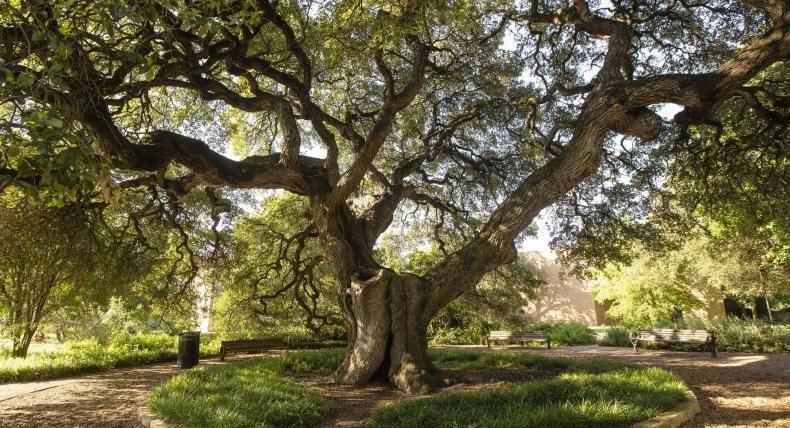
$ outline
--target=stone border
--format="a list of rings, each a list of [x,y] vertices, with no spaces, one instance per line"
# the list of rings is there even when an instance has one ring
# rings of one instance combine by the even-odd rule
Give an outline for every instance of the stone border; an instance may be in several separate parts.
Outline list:
[[[684,424],[698,414],[701,410],[698,400],[694,393],[689,389],[687,389],[683,400],[677,404],[670,410],[650,419],[638,423],[632,426],[632,428],[676,428]]]
[[[146,428],[172,428],[172,426],[167,424],[154,413],[146,406],[141,406],[138,410],[138,418],[140,423]]]

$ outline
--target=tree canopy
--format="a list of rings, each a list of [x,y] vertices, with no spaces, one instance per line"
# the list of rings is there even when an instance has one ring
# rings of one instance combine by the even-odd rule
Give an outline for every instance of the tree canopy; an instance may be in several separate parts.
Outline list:
[[[337,381],[358,384],[381,372],[405,392],[424,392],[439,380],[425,353],[425,329],[434,315],[498,267],[517,258],[516,242],[538,213],[553,203],[574,240],[598,224],[638,224],[648,210],[639,209],[644,191],[666,177],[656,158],[669,162],[688,159],[693,168],[722,142],[720,132],[709,146],[692,144],[695,135],[716,127],[716,115],[736,99],[768,129],[767,141],[786,141],[785,95],[769,82],[755,86],[752,79],[790,57],[790,7],[782,0],[706,1],[405,1],[134,0],[9,0],[0,8],[0,81],[1,188],[15,185],[59,205],[75,195],[94,192],[110,203],[132,188],[164,192],[172,203],[199,191],[223,206],[213,189],[277,189],[301,196],[324,259],[332,273],[349,339],[349,353],[337,373]],[[380,236],[389,229],[423,228],[443,257],[420,273],[391,270],[374,252]],[[669,120],[656,111],[668,102],[683,109]],[[627,252],[616,234],[608,234],[610,248]],[[633,211],[629,219],[615,214]]]

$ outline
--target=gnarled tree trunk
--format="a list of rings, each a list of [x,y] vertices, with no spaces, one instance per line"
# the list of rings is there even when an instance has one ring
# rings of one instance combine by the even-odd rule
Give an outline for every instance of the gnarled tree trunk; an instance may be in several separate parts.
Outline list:
[[[336,381],[346,384],[363,384],[378,374],[385,375],[399,389],[408,393],[426,393],[441,382],[438,371],[432,365],[427,355],[426,327],[431,318],[426,316],[427,291],[425,281],[416,275],[401,274],[382,268],[375,276],[366,280],[354,280],[346,298],[349,302],[348,353],[336,373]]]

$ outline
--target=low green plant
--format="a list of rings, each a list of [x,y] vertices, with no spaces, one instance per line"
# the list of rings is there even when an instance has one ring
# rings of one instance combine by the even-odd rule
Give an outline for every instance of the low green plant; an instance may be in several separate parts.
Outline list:
[[[155,389],[149,402],[150,408],[171,422],[187,427],[313,427],[329,409],[328,402],[310,389],[287,377],[288,373],[296,374],[334,369],[342,360],[344,353],[342,349],[322,349],[307,351],[291,351],[282,356],[268,356],[238,363],[219,366],[204,366],[179,375]]]
[[[169,421],[188,427],[295,427],[312,426],[329,407],[326,401],[294,381],[282,378],[274,368],[257,359],[226,366],[202,367],[173,379],[154,391],[150,404],[151,408]]]
[[[614,326],[606,329],[603,336],[598,340],[598,344],[604,346],[630,347],[632,345],[630,337],[631,332],[632,331],[624,327]]]
[[[161,333],[131,334],[127,332],[113,334],[107,343],[102,343],[95,339],[90,339],[68,343],[61,349],[51,352],[41,352],[31,353],[26,359],[14,358],[0,358],[0,383],[49,379],[121,367],[127,367],[160,362],[176,361],[178,353],[178,337]],[[220,338],[205,334],[201,338],[200,357],[218,356]]]
[[[717,348],[719,351],[734,352],[760,352],[775,353],[790,352],[790,323],[774,323],[757,320],[743,320],[736,318],[728,318],[708,321],[704,320],[692,320],[674,323],[659,323],[654,326],[642,326],[644,327],[712,330],[716,333]],[[606,337],[598,343],[609,346],[632,346],[628,337],[629,331],[636,331],[639,327],[629,328],[618,326],[608,328]],[[640,342],[639,347],[681,350],[698,350],[702,348],[698,345],[672,344]]]
[[[596,343],[596,339],[594,333],[586,324],[576,321],[541,321],[531,323],[526,326],[525,330],[537,330],[549,332],[552,344],[561,345],[587,345]]]
[[[715,331],[718,350],[729,352],[766,352],[773,353],[790,352],[790,323],[774,323],[758,320],[742,320],[735,317],[708,321],[698,320],[692,320],[680,323],[666,324],[661,326],[675,328],[711,330]]]
[[[676,376],[662,369],[631,367],[609,362],[595,362],[543,357],[525,354],[505,353],[468,356],[454,354],[437,355],[438,359],[449,360],[460,359],[459,365],[465,367],[492,367],[503,363],[523,365],[534,368],[552,368],[565,371],[556,378],[513,384],[472,392],[461,392],[438,395],[422,399],[400,401],[382,406],[375,411],[370,425],[374,427],[455,427],[470,426],[493,427],[537,427],[554,426],[607,427],[626,426],[638,421],[652,417],[670,408],[684,396],[685,386]]]

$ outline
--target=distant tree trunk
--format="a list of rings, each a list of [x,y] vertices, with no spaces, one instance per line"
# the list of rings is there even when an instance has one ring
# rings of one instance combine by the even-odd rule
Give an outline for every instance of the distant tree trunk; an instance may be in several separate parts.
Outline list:
[[[755,318],[763,320],[771,320],[770,310],[767,298],[764,296],[755,298],[755,303],[754,312]]]
[[[12,349],[12,357],[19,358],[26,358],[28,353],[29,347],[36,331],[35,329],[25,329],[20,336],[16,336],[13,338]]]

